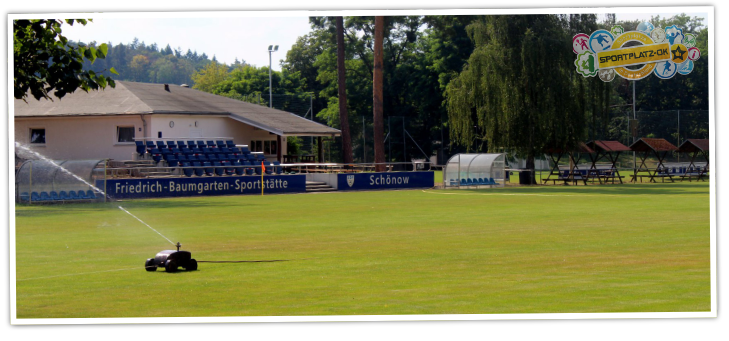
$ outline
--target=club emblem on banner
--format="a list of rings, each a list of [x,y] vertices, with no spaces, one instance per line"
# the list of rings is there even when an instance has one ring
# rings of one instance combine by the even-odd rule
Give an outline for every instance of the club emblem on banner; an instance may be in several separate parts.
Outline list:
[[[677,74],[688,75],[694,68],[693,62],[699,59],[702,53],[696,46],[696,37],[692,34],[684,34],[684,30],[676,25],[669,26],[664,29],[656,27],[652,23],[645,22],[638,25],[635,31],[624,32],[622,27],[618,25],[613,26],[610,31],[603,29],[597,30],[591,34],[579,33],[573,37],[573,51],[577,56],[574,63],[577,72],[586,77],[593,77],[598,76],[603,82],[610,82],[615,78],[615,74],[629,80],[639,80],[652,74],[661,79],[668,79]]]
[[[346,180],[347,178],[347,183],[349,187],[352,187],[354,183],[355,177],[354,175],[347,175]]]

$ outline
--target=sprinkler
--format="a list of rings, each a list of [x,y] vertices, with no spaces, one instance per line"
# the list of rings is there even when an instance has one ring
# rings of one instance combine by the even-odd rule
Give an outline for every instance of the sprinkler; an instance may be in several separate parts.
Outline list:
[[[191,253],[188,251],[180,251],[181,244],[178,241],[176,245],[177,250],[163,250],[156,254],[155,258],[146,259],[145,268],[148,271],[156,271],[158,267],[164,268],[166,272],[176,272],[180,266],[181,267],[188,271],[192,271],[197,270],[197,261],[191,257]]]

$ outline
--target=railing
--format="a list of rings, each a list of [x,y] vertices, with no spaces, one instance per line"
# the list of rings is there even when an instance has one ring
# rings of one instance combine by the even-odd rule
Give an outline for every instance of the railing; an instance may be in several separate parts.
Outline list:
[[[264,171],[254,171],[263,167],[275,170],[272,172],[265,172],[266,175],[277,174],[335,173],[357,173],[374,172],[377,165],[384,165],[387,172],[414,171],[427,171],[427,169],[419,169],[419,164],[415,164],[411,162],[391,162],[387,163],[353,163],[349,164],[339,163],[287,163],[264,165],[259,164],[251,165],[213,165],[183,166],[179,165],[174,167],[153,165],[145,167],[132,166],[130,167],[106,167],[106,179],[123,178],[148,178],[172,176],[188,176],[184,174],[186,169],[197,170],[203,169],[205,176],[221,176],[240,175],[246,175],[246,169],[254,169],[253,174],[247,176],[260,176]],[[160,176],[160,172],[166,172],[169,174]],[[222,169],[222,172],[216,172],[215,169]],[[430,162],[420,163],[430,165]],[[214,172],[207,172],[210,168]],[[280,172],[274,171],[278,168]],[[238,172],[234,170],[243,170]],[[193,172],[192,176],[196,176]]]

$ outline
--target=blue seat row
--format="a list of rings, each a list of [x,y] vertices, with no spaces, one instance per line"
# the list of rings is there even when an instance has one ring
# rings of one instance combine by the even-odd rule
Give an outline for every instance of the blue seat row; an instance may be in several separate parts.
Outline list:
[[[261,175],[262,171],[261,167],[252,167],[260,164],[247,161],[239,162],[241,161],[216,161],[212,162],[208,161],[193,161],[191,162],[185,162],[181,163],[183,174],[188,177],[197,176],[212,176],[235,175]],[[282,174],[282,168],[278,161],[271,163],[264,160],[265,174]]]
[[[151,153],[153,149],[164,150],[172,150],[177,149],[181,152],[185,149],[193,150],[198,149],[202,152],[203,149],[210,149],[215,148],[220,149],[225,148],[232,149],[236,149],[235,143],[231,140],[224,141],[220,140],[215,141],[211,140],[206,141],[194,140],[190,140],[186,141],[182,140],[176,141],[145,141],[135,141],[136,151],[139,155],[143,155],[146,153]]]
[[[21,201],[45,202],[60,201],[89,200],[94,200],[102,197],[100,194],[96,194],[91,190],[86,191],[82,190],[77,191],[62,191],[58,192],[54,191],[47,192],[45,191],[28,193],[24,192],[20,194]]]
[[[463,186],[468,186],[489,185],[497,185],[498,183],[492,178],[470,178],[466,179],[461,179],[461,181],[460,185]],[[451,179],[451,183],[455,181],[457,184],[457,181]]]

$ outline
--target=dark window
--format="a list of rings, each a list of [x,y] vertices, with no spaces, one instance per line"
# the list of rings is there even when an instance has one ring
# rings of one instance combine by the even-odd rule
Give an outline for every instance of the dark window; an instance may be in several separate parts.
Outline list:
[[[276,154],[278,153],[277,146],[277,141],[271,141],[271,153],[269,154]]]
[[[255,141],[255,151],[258,152],[262,152],[263,150],[263,145],[262,141],[258,140],[260,141]]]
[[[117,127],[117,142],[134,142],[135,133],[134,128],[135,127]]]
[[[33,144],[44,144],[46,143],[45,134],[45,129],[31,129],[30,134],[30,143]]]
[[[268,155],[271,154],[271,141],[266,140],[265,142],[264,140],[264,154]]]

